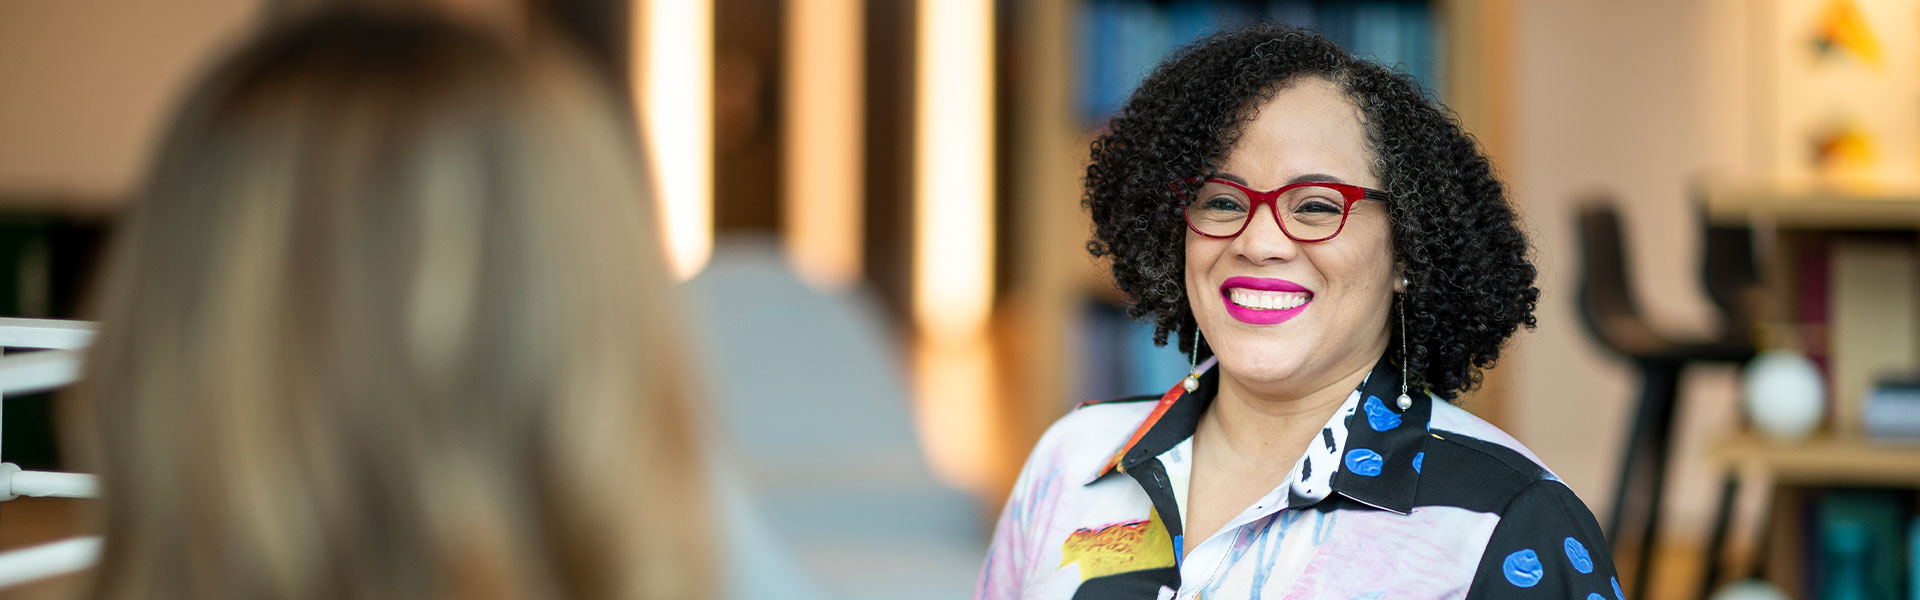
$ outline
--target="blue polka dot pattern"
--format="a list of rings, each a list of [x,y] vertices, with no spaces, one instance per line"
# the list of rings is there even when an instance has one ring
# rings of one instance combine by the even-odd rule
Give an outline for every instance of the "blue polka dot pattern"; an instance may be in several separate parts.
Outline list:
[[[1587,600],[1606,600],[1605,597],[1598,593],[1590,593],[1587,598]]]
[[[1382,470],[1384,461],[1381,455],[1372,450],[1362,448],[1352,450],[1346,453],[1344,463],[1347,471],[1358,475],[1371,477],[1379,475]]]
[[[1402,422],[1401,416],[1388,409],[1384,403],[1376,396],[1369,396],[1364,404],[1364,408],[1369,426],[1376,431],[1383,432],[1399,427]]]
[[[1535,551],[1531,549],[1524,549],[1508,554],[1503,563],[1503,571],[1507,580],[1515,586],[1523,588],[1529,588],[1538,584],[1544,576],[1544,568]]]
[[[1582,574],[1590,574],[1593,569],[1593,563],[1588,551],[1584,545],[1573,537],[1566,537],[1563,544],[1566,555],[1572,567]]]
[[[1624,600],[1624,595],[1617,579],[1617,577],[1612,577],[1610,579],[1616,600]]]
[[[1418,473],[1422,471],[1424,452],[1421,452],[1416,454],[1412,462],[1414,470]]]

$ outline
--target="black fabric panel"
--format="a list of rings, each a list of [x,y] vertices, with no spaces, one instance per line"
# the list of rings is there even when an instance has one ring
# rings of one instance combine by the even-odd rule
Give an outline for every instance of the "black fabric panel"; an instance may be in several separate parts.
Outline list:
[[[1334,494],[1316,503],[1309,505],[1293,505],[1302,510],[1320,513],[1330,513],[1338,511],[1379,512],[1377,508],[1340,495]]]
[[[1123,465],[1128,471],[1150,459],[1154,458],[1193,436],[1200,418],[1213,400],[1217,390],[1219,368],[1214,368],[1200,378],[1198,387],[1192,392],[1184,392],[1150,428],[1122,459]]]
[[[1592,514],[1572,491],[1558,481],[1543,480],[1526,487],[1503,512],[1482,556],[1467,597],[1471,599],[1524,599],[1623,600],[1609,549]]]
[[[1156,458],[1128,470],[1127,474],[1134,478],[1149,497],[1154,509],[1159,515],[1171,538],[1183,536],[1184,517],[1180,513],[1163,463]]]
[[[1090,579],[1082,583],[1073,596],[1073,600],[1109,600],[1158,599],[1161,588],[1178,589],[1179,585],[1177,567],[1165,567],[1156,569],[1127,572]]]
[[[1344,456],[1336,457],[1341,466],[1330,479],[1333,491],[1371,505],[1404,514],[1414,507],[1420,472],[1413,467],[1415,457],[1423,453],[1430,438],[1426,427],[1431,417],[1432,401],[1423,394],[1406,409],[1399,408],[1398,401],[1401,371],[1383,355],[1360,388],[1360,398],[1353,414],[1346,419],[1347,435]],[[1369,475],[1353,470],[1349,460],[1357,453],[1368,453],[1379,461],[1377,472]],[[1375,417],[1380,421],[1376,430]]]
[[[1142,395],[1115,399],[1086,401],[1077,405],[1076,409],[1108,404],[1113,404],[1134,403],[1146,401],[1155,401],[1159,400],[1160,396],[1154,395]]]
[[[1432,433],[1436,436],[1485,455],[1510,469],[1520,473],[1531,479],[1549,479],[1553,477],[1546,469],[1512,448],[1495,443],[1452,432],[1440,431]]]
[[[1414,502],[1415,506],[1446,506],[1486,513],[1496,513],[1507,507],[1522,490],[1542,479],[1545,473],[1536,467],[1525,471],[1513,468],[1479,445],[1486,445],[1516,456],[1521,456],[1511,450],[1472,438],[1441,432],[1438,439],[1430,439],[1422,459],[1421,478]]]

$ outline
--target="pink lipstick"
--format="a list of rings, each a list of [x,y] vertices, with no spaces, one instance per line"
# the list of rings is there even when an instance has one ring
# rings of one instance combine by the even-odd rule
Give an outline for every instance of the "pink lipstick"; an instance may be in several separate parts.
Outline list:
[[[1298,316],[1310,305],[1313,294],[1307,288],[1286,280],[1237,276],[1227,279],[1220,287],[1222,301],[1229,315],[1241,322],[1258,325],[1269,325],[1281,323]]]

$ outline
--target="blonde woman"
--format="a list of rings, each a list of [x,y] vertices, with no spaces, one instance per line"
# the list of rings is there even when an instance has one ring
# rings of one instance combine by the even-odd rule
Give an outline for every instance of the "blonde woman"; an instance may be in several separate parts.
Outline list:
[[[143,192],[124,217],[93,309],[102,326],[70,414],[79,452],[102,478],[105,542],[91,596],[100,598],[689,598],[709,596],[706,496],[678,350],[670,287],[628,122],[609,89],[566,58],[512,51],[484,36],[417,15],[339,12],[302,21],[263,36],[221,65],[197,88],[171,126]]]

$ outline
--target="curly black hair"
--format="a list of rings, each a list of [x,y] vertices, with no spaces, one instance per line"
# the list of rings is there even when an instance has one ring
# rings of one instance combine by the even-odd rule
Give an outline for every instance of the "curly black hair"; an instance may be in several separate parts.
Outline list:
[[[1129,300],[1128,317],[1151,319],[1159,346],[1175,333],[1180,349],[1191,352],[1196,328],[1184,287],[1184,205],[1204,178],[1213,176],[1260,104],[1300,77],[1321,77],[1336,84],[1361,109],[1377,177],[1392,196],[1389,212],[1395,257],[1409,280],[1400,305],[1405,312],[1409,382],[1449,400],[1481,383],[1481,371],[1495,363],[1502,345],[1520,326],[1535,327],[1534,307],[1539,296],[1528,243],[1488,160],[1451,112],[1429,99],[1411,77],[1358,58],[1313,32],[1275,24],[1214,34],[1176,51],[1143,81],[1104,134],[1092,144],[1083,200],[1096,227],[1087,249],[1096,257],[1111,256],[1114,281]]]

